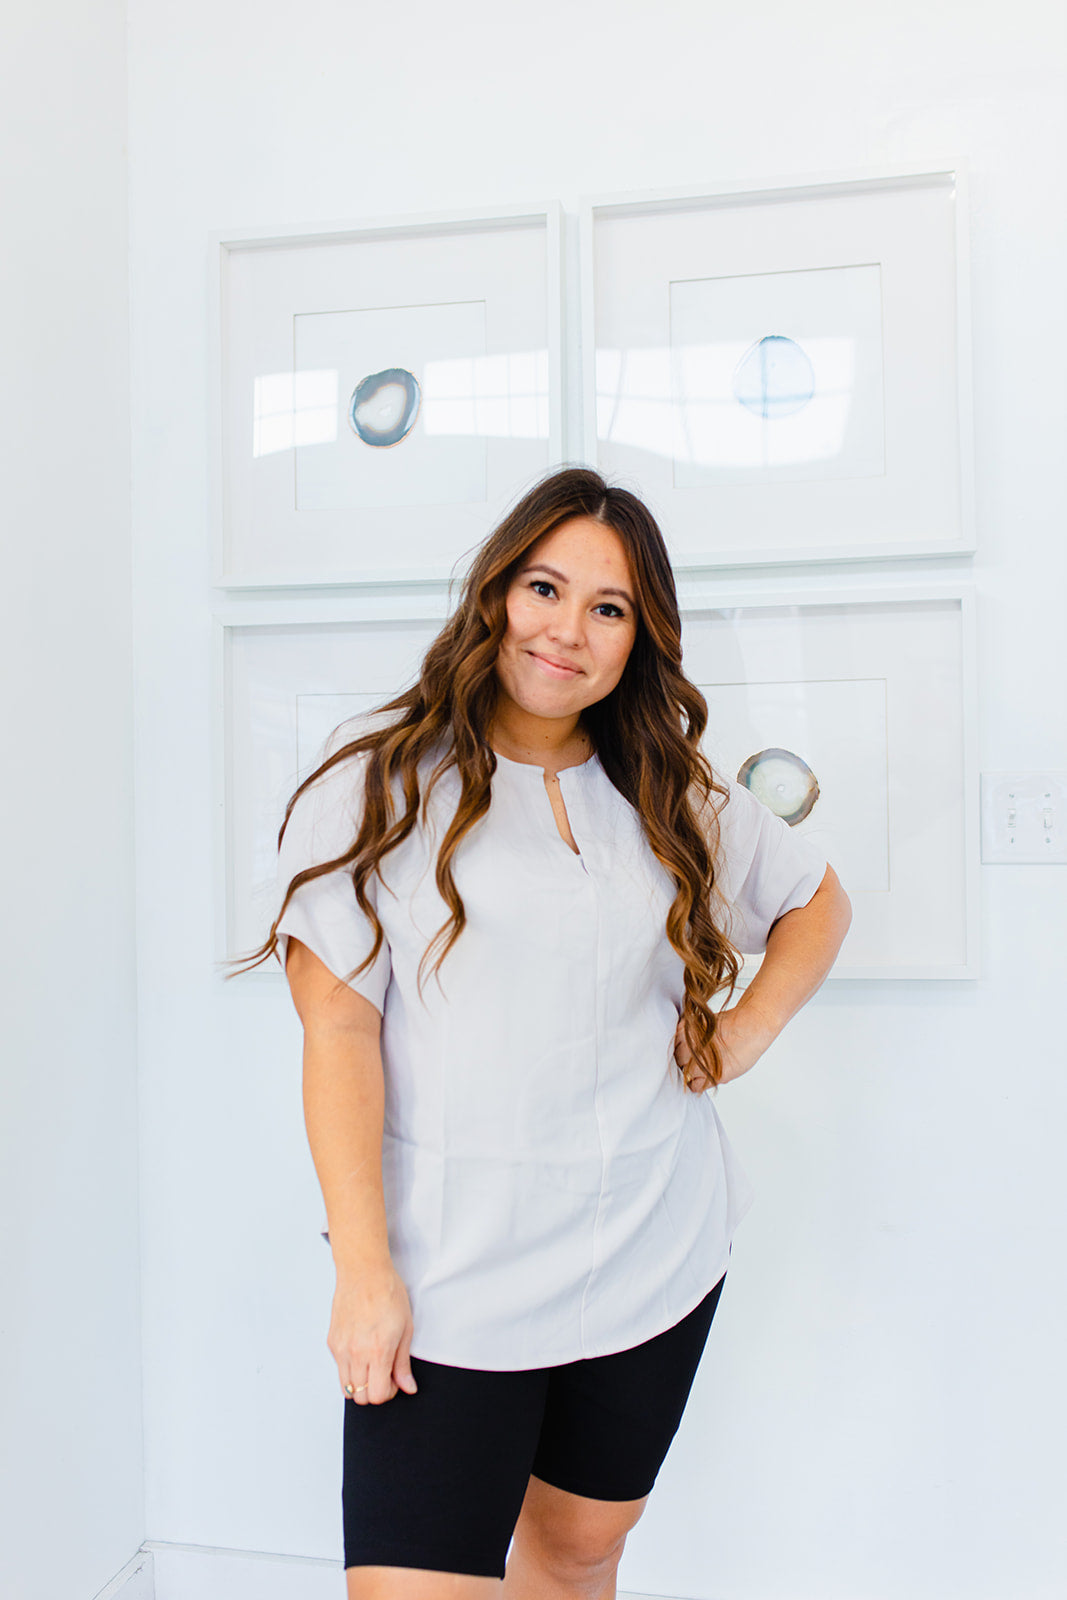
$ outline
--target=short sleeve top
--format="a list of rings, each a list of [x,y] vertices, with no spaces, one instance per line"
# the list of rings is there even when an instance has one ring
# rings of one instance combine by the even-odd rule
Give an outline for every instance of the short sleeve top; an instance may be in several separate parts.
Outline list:
[[[693,1309],[726,1271],[732,1235],[754,1196],[710,1095],[688,1091],[674,1059],[674,1035],[684,998],[684,965],[666,938],[666,918],[676,887],[647,844],[637,813],[613,785],[596,755],[558,775],[578,855],[560,837],[541,768],[497,755],[489,810],[465,836],[452,860],[468,923],[439,970],[418,989],[418,963],[449,912],[434,883],[437,848],[459,800],[460,776],[453,769],[437,782],[425,816],[367,884],[386,937],[376,961],[350,983],[379,1009],[385,1092],[382,1169],[391,1256],[410,1294],[414,1326],[411,1353],[436,1362],[493,1371],[542,1367],[626,1349],[667,1329]],[[743,952],[760,953],[775,919],[810,900],[825,874],[826,857],[731,778],[720,811],[719,881],[728,909],[727,937]],[[278,860],[278,904],[296,871],[343,854],[358,831],[364,754],[340,762],[301,796],[289,817]],[[282,968],[290,935],[305,943],[338,978],[369,955],[374,936],[343,867],[297,889],[276,932]],[[328,751],[357,736],[349,723],[332,736]],[[419,768],[422,793],[440,751]]]

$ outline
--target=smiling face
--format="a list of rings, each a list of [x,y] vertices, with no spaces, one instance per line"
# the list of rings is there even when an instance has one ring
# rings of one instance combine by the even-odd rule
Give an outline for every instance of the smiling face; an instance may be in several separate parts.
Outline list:
[[[497,657],[496,672],[502,693],[498,716],[514,738],[530,744],[558,744],[571,735],[582,710],[609,695],[619,682],[637,634],[636,590],[624,545],[615,531],[588,517],[574,517],[537,541],[525,555],[509,586],[506,598],[508,626]]]

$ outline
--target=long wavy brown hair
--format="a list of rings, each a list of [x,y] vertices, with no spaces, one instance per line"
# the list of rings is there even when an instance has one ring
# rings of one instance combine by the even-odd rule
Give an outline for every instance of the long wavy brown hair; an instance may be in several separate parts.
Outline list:
[[[592,518],[615,531],[624,546],[636,589],[636,636],[620,680],[609,695],[583,710],[581,719],[606,774],[638,815],[650,849],[678,886],[665,923],[669,942],[684,962],[683,1040],[692,1057],[682,1075],[696,1092],[719,1083],[723,1069],[710,999],[726,986],[731,998],[742,963],[719,924],[714,910],[725,904],[717,883],[719,835],[714,795],[728,794],[699,747],[708,717],[706,700],[682,670],[681,626],[672,569],[660,528],[639,497],[583,466],[551,472],[524,495],[475,553],[456,609],[424,654],[417,682],[378,709],[393,719],[334,750],[299,786],[288,802],[278,837],[279,848],[297,798],[338,763],[365,754],[362,822],[346,853],[294,875],[265,943],[235,965],[248,971],[276,952],[278,923],[297,888],[321,875],[344,867],[351,877],[356,901],[375,929],[374,948],[348,979],[363,971],[378,955],[385,935],[366,887],[381,860],[409,836],[437,779],[454,766],[461,780],[461,798],[437,852],[436,885],[451,914],[426,947],[419,975],[438,945],[435,973],[466,926],[466,913],[451,870],[462,840],[489,808],[496,757],[487,739],[499,693],[495,662],[507,628],[506,598],[513,576],[538,541],[574,517]],[[445,747],[421,795],[417,766],[441,742]],[[394,800],[394,788],[403,794],[403,814]]]

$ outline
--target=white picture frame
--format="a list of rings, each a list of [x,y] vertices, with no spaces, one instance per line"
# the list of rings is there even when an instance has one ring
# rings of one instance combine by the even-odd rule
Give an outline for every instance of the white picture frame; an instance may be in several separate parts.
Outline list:
[[[691,583],[679,598],[683,621],[683,668],[709,701],[709,722],[703,748],[717,771],[736,777],[747,758],[784,751],[810,767],[818,782],[818,796],[808,814],[791,824],[824,853],[850,895],[854,917],[829,979],[974,979],[980,975],[979,862],[975,621],[973,584],[963,583],[918,587],[726,590],[720,582]],[[746,955],[744,983],[763,959]]]
[[[213,577],[216,587],[233,590],[445,581],[519,496],[563,456],[561,210],[556,200],[545,204],[374,218],[310,229],[294,227],[213,233],[210,247]]]
[[[969,257],[965,176],[958,162],[945,167],[581,197],[583,448],[586,461],[639,493],[660,518],[676,572],[722,567],[968,553],[974,550]]]

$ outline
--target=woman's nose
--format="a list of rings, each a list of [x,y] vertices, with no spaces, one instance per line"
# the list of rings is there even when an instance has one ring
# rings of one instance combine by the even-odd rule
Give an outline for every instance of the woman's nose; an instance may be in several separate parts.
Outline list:
[[[560,606],[554,609],[551,621],[546,631],[550,637],[574,646],[584,641],[584,613],[577,608]]]

